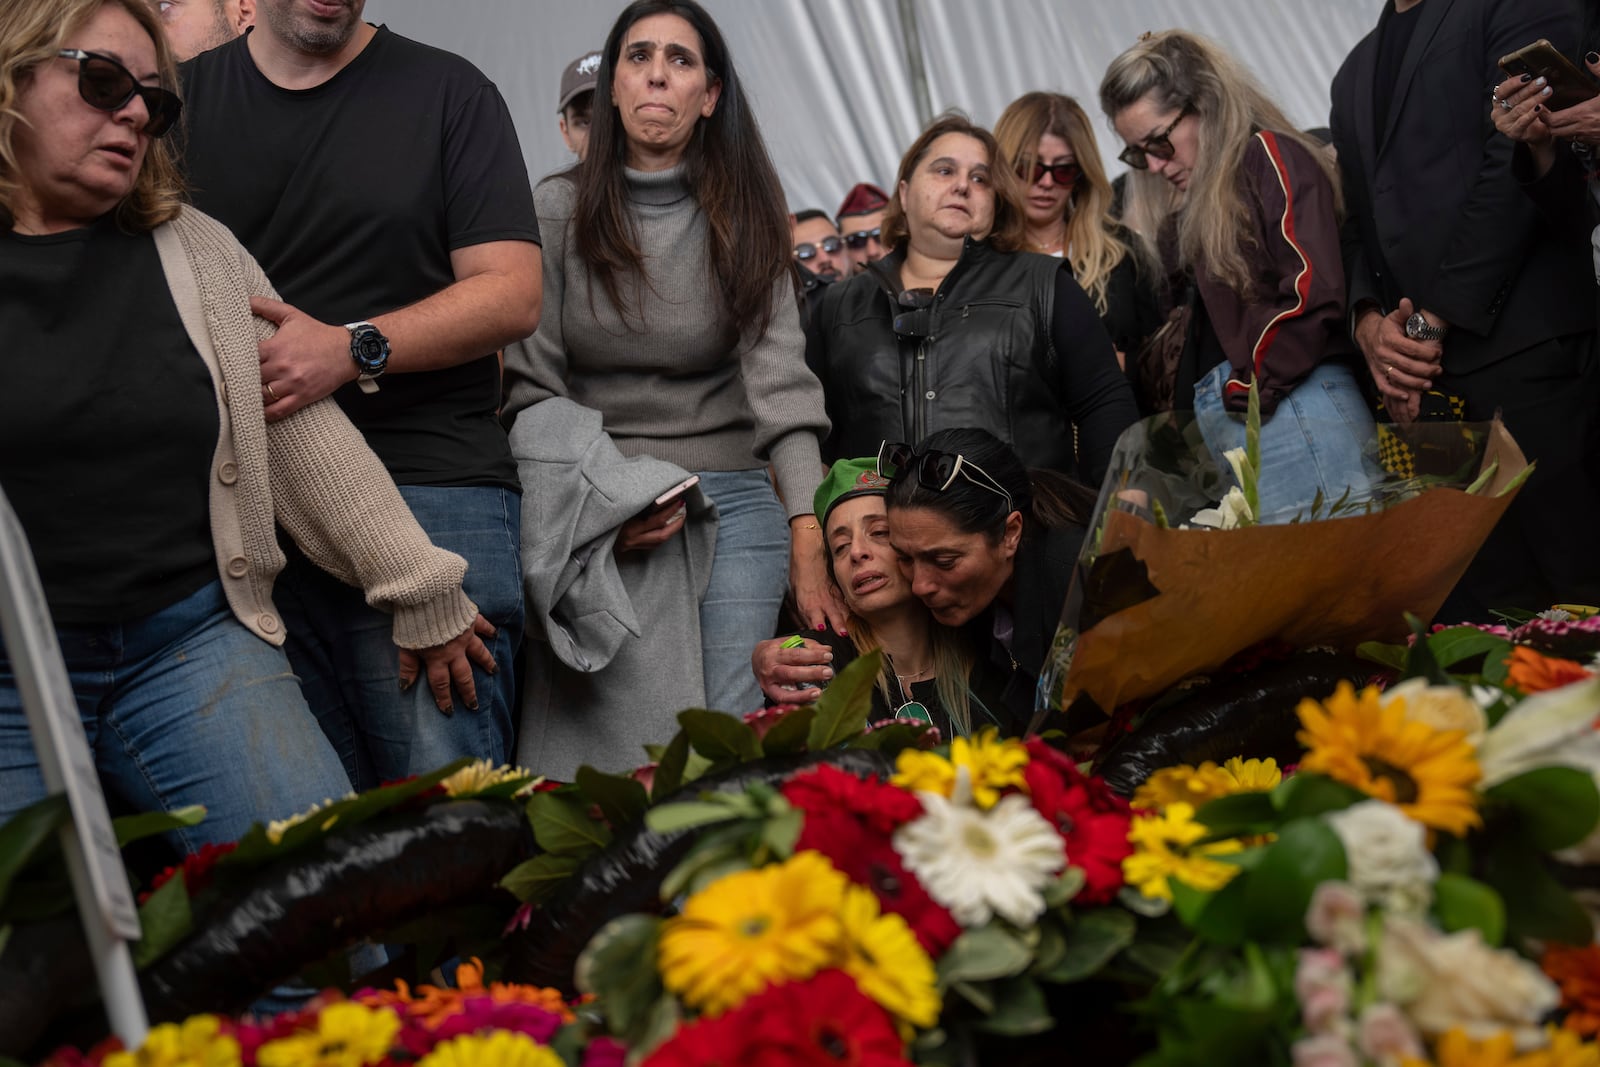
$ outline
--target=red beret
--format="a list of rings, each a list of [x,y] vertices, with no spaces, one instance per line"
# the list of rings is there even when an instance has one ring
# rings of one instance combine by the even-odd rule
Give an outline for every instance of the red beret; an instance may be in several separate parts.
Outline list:
[[[879,210],[888,204],[890,198],[881,188],[869,183],[858,183],[849,192],[837,212],[838,218],[869,213]]]

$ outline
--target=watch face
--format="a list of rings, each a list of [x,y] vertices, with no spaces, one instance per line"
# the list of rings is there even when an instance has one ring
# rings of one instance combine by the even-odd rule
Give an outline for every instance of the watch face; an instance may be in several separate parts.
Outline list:
[[[369,326],[358,328],[352,332],[351,350],[353,359],[364,373],[374,374],[379,373],[386,367],[389,351],[388,343],[381,333],[374,327]]]

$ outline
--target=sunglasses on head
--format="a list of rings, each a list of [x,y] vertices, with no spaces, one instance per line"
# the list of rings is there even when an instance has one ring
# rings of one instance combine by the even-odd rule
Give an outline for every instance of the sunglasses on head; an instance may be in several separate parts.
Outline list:
[[[843,236],[843,240],[850,249],[858,251],[864,249],[867,245],[869,240],[876,240],[881,242],[881,226],[872,229],[854,232]]]
[[[1149,157],[1166,162],[1174,158],[1176,151],[1169,137],[1177,126],[1193,110],[1189,105],[1185,105],[1174,120],[1164,129],[1152,134],[1139,145],[1128,145],[1117,157],[1132,169],[1145,170],[1149,168]]]
[[[62,49],[57,56],[79,61],[78,92],[84,102],[99,110],[113,112],[120,110],[136,96],[143,101],[149,116],[143,131],[151,137],[160,137],[173,126],[181,110],[182,102],[176,94],[164,88],[142,85],[126,67],[110,57],[77,49]]]
[[[839,252],[843,244],[841,238],[834,236],[828,236],[815,243],[802,243],[794,246],[793,253],[796,260],[807,261],[816,257],[820,251],[830,255]]]
[[[1032,167],[1031,183],[1037,183],[1042,180],[1045,174],[1050,174],[1054,183],[1059,186],[1069,186],[1075,183],[1081,173],[1081,168],[1074,162],[1047,164],[1036,160]]]
[[[1007,515],[1014,509],[1011,496],[997,481],[980,467],[960,454],[930,449],[919,454],[911,444],[884,441],[880,446],[877,461],[877,474],[891,481],[905,474],[914,472],[921,486],[934,492],[946,492],[958,477],[995,494],[1004,500]]]

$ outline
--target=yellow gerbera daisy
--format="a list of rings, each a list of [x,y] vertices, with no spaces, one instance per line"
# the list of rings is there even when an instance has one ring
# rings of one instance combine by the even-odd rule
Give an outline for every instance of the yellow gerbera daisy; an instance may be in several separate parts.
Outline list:
[[[1155,771],[1137,790],[1130,803],[1134,809],[1158,811],[1172,803],[1179,802],[1188,803],[1197,810],[1209,801],[1242,792],[1266,792],[1281,783],[1281,772],[1273,759],[1243,759],[1235,756],[1219,767],[1214,761],[1206,761],[1197,766],[1180,765]]]
[[[1550,1039],[1547,1047],[1520,1055],[1516,1054],[1514,1034],[1501,1032],[1481,1041],[1473,1040],[1462,1029],[1451,1029],[1438,1042],[1433,1063],[1412,1058],[1403,1059],[1401,1067],[1600,1067],[1600,1047],[1583,1041],[1581,1036],[1571,1031],[1550,1027],[1548,1031]]]
[[[509,781],[534,777],[532,772],[524,768],[503,765],[497,768],[489,759],[479,759],[464,766],[445,778],[439,783],[447,795],[454,797],[470,797],[485,790]]]
[[[905,920],[898,914],[881,912],[877,897],[867,889],[852,884],[846,892],[840,914],[844,931],[845,955],[841,968],[854,979],[861,991],[898,1018],[917,1027],[930,1028],[936,1023],[942,1003],[936,989],[936,969]]]
[[[1235,757],[1224,762],[1222,770],[1234,780],[1236,792],[1266,792],[1275,788],[1282,782],[1282,772],[1274,759],[1246,759]]]
[[[1194,807],[1180,801],[1169,804],[1160,814],[1141,815],[1134,818],[1127,837],[1135,845],[1135,852],[1123,861],[1124,879],[1148,897],[1172,900],[1170,878],[1200,890],[1213,892],[1223,887],[1238,873],[1239,867],[1213,857],[1241,852],[1243,845],[1237,840],[1225,840],[1201,845],[1197,843],[1209,833],[1208,828],[1194,819]]]
[[[540,1045],[526,1035],[502,1030],[484,1036],[466,1035],[441,1043],[418,1062],[417,1067],[543,1067],[566,1067],[561,1057],[548,1047]]]
[[[261,1067],[364,1067],[384,1059],[402,1025],[395,1011],[384,1008],[369,1008],[353,1002],[341,1002],[328,1006],[319,1013],[315,1032],[297,1034],[265,1043],[257,1050],[257,1064]]]
[[[952,741],[949,760],[932,753],[910,750],[902,752],[898,758],[892,784],[916,792],[929,792],[948,797],[952,795],[957,768],[966,767],[970,776],[973,800],[977,807],[987,809],[993,806],[1006,788],[1026,789],[1024,770],[1029,760],[1024,743],[1011,739],[1001,740],[995,727],[987,727],[969,738],[958,737]]]
[[[1309,751],[1300,764],[1304,771],[1322,773],[1395,805],[1416,821],[1459,836],[1481,823],[1472,789],[1482,776],[1474,751],[1461,730],[1439,730],[1420,722],[1408,720],[1403,698],[1393,698],[1385,705],[1377,688],[1368,686],[1358,695],[1348,681],[1340,683],[1334,695],[1325,701],[1303,700],[1297,709],[1303,729],[1296,736]]]
[[[820,853],[804,850],[782,864],[729,875],[689,898],[680,915],[665,922],[658,951],[658,963],[664,985],[692,1007],[709,1015],[721,1014],[773,983],[807,978],[836,958],[842,947],[842,927],[838,916],[848,882]]]
[[[215,1015],[202,1015],[189,1018],[180,1024],[167,1023],[153,1027],[138,1050],[112,1052],[104,1058],[104,1067],[239,1067],[242,1061],[239,1043],[231,1036],[220,1034],[220,1021]]]

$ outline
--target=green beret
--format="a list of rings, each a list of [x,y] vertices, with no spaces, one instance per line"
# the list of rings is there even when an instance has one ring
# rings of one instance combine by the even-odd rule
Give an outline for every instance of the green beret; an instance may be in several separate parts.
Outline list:
[[[820,525],[825,524],[829,513],[842,501],[858,496],[869,495],[884,496],[889,486],[889,480],[878,473],[876,456],[864,458],[840,460],[834,463],[822,481],[814,496],[814,512]]]

